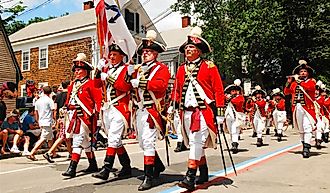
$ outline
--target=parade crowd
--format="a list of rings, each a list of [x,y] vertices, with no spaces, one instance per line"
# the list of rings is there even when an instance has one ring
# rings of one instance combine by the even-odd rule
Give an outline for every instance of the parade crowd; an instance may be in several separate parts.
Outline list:
[[[157,60],[158,54],[166,50],[165,46],[156,41],[156,33],[150,30],[137,48],[137,53],[142,59],[142,64],[127,64],[123,62],[126,55],[118,45],[113,44],[108,47],[108,57],[100,59],[96,69],[88,62],[84,53],[79,53],[73,61],[72,70],[75,76],[74,81],[64,81],[56,94],[49,86],[42,87],[42,95],[36,94],[33,107],[28,109],[28,113],[21,122],[18,109],[13,111],[5,117],[1,116],[1,126],[0,139],[2,143],[1,154],[20,153],[33,161],[37,161],[35,155],[40,147],[47,142],[48,151],[42,155],[48,162],[53,163],[58,154],[56,152],[59,146],[66,146],[70,163],[67,169],[62,175],[71,178],[76,177],[76,172],[83,150],[88,158],[89,166],[82,172],[93,173],[91,177],[107,180],[112,172],[116,154],[123,168],[114,174],[118,179],[132,176],[132,163],[122,141],[130,132],[134,132],[144,155],[144,179],[138,188],[139,192],[153,187],[154,182],[166,168],[159,156],[155,145],[157,140],[161,140],[174,133],[177,137],[177,146],[175,152],[189,150],[186,175],[177,185],[193,191],[196,184],[203,184],[209,180],[208,169],[205,148],[217,148],[218,132],[228,132],[231,140],[231,153],[235,154],[239,153],[239,138],[244,129],[252,127],[257,147],[263,146],[263,134],[270,135],[270,127],[274,127],[278,142],[281,142],[288,125],[285,96],[291,95],[292,126],[298,130],[303,147],[302,154],[303,158],[309,158],[312,144],[319,150],[322,142],[328,143],[329,133],[330,104],[329,91],[323,83],[313,78],[314,71],[305,60],[299,60],[291,75],[283,87],[274,89],[269,94],[257,84],[249,97],[244,97],[241,82],[238,78],[224,89],[220,73],[215,63],[201,57],[211,51],[210,44],[201,36],[202,30],[195,26],[185,41],[178,50],[185,55],[185,60],[178,68],[173,85],[169,87],[170,74],[166,65]],[[104,164],[99,170],[93,150],[97,141],[96,134],[100,132],[100,127],[107,139]],[[95,69],[95,76],[91,77],[91,71]]]

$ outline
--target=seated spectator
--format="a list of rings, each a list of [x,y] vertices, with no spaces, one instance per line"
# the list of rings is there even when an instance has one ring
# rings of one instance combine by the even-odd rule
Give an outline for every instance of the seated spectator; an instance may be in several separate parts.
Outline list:
[[[29,148],[30,144],[32,145],[36,142],[37,142],[39,137],[41,133],[39,126],[34,117],[34,113],[35,113],[34,107],[30,107],[32,108],[29,108],[28,113],[24,119],[23,122],[22,129],[24,133],[24,137],[25,141],[24,146],[24,150],[22,154],[23,156],[27,156],[30,155]]]
[[[4,129],[2,130],[0,127],[0,140],[2,140],[1,154],[4,155],[4,154],[8,154],[10,153],[6,152],[6,147],[8,136],[8,130]]]
[[[17,144],[21,136],[23,135],[23,131],[20,129],[18,120],[18,114],[14,114],[12,111],[8,116],[6,120],[2,123],[1,128],[7,130],[9,135],[13,134],[14,136],[13,141],[13,145],[11,149],[9,150],[13,153],[20,153],[19,149],[18,148]]]

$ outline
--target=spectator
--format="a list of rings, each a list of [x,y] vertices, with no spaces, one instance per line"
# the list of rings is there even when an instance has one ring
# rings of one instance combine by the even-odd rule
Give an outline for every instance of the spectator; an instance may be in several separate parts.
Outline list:
[[[6,113],[7,109],[5,102],[3,100],[3,95],[0,95],[0,125],[1,125],[3,121],[4,121],[6,117]]]
[[[13,145],[11,149],[9,150],[13,153],[20,153],[20,152],[17,145],[20,138],[23,134],[23,131],[20,129],[19,124],[17,120],[18,120],[18,114],[11,112],[8,116],[6,120],[2,123],[1,128],[5,130],[7,130],[9,135],[13,134],[14,136],[13,141]]]
[[[33,101],[33,105],[34,107],[36,102],[39,98],[39,91],[37,90],[33,93],[34,96]]]
[[[41,96],[37,101],[35,105],[36,114],[36,118],[38,121],[39,125],[41,129],[41,135],[39,139],[36,143],[30,154],[27,158],[33,161],[37,160],[34,155],[43,143],[44,141],[48,140],[48,147],[52,147],[52,141],[53,137],[52,126],[54,122],[55,118],[55,106],[53,101],[50,97],[51,92],[52,92],[50,87],[46,85],[43,89],[44,95]]]
[[[8,154],[10,153],[6,152],[6,147],[8,136],[8,130],[6,129],[1,129],[0,127],[0,140],[2,140],[1,154],[4,155],[4,154]]]
[[[25,141],[24,146],[23,156],[27,156],[30,155],[29,148],[30,144],[34,145],[33,144],[37,141],[38,141],[38,137],[39,137],[41,132],[40,131],[38,123],[35,120],[34,115],[35,111],[34,107],[30,107],[32,108],[29,108],[28,113],[24,119],[22,129],[24,133],[24,137]]]

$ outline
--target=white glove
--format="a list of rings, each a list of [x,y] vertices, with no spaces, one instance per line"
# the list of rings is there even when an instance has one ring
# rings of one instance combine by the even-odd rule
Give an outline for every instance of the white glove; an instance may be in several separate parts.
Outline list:
[[[216,116],[216,120],[218,125],[223,124],[225,119],[225,117],[223,116]]]
[[[99,60],[97,67],[97,69],[101,71],[103,67],[107,66],[106,65],[106,63],[107,61],[103,58]]]
[[[101,74],[101,79],[102,81],[106,80],[106,79],[108,76],[108,74],[103,72]]]
[[[173,112],[174,109],[173,106],[170,106],[167,111],[168,114],[173,114],[174,110]]]
[[[134,65],[129,65],[127,69],[129,70],[127,72],[128,74],[130,76],[135,72]]]
[[[270,96],[268,96],[267,95],[266,100],[270,100]]]
[[[130,80],[131,83],[133,88],[138,88],[139,83],[139,79],[134,79]]]

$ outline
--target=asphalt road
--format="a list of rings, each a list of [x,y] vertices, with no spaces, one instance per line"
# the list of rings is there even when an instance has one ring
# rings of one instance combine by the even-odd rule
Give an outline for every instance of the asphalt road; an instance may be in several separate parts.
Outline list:
[[[301,155],[301,147],[297,132],[289,128],[286,132],[286,136],[283,141],[279,143],[273,135],[268,135],[264,136],[264,147],[256,148],[256,138],[251,138],[252,130],[245,130],[239,143],[240,153],[233,155],[238,174],[236,177],[233,172],[227,152],[225,152],[225,158],[227,166],[227,176],[225,176],[219,150],[207,149],[207,159],[209,167],[210,182],[197,187],[195,192],[199,192],[264,193],[282,193],[286,192],[295,193],[330,193],[330,158],[329,149],[330,143],[324,144],[321,150],[312,147],[312,156],[308,159],[303,159]],[[65,171],[69,163],[66,159],[67,152],[61,152],[62,158],[58,158],[54,164],[49,164],[43,159],[41,155],[37,155],[38,161],[33,162],[23,157],[18,157],[0,160],[0,193],[18,192],[16,193],[37,193],[41,192],[60,193],[64,192],[81,193],[103,193],[108,192],[123,193],[138,192],[137,188],[141,182],[141,178],[143,174],[143,154],[135,140],[127,140],[126,148],[129,153],[132,162],[133,170],[133,177],[119,180],[111,179],[104,181],[93,178],[91,174],[85,175],[78,171],[87,167],[88,163],[87,158],[82,158],[79,164],[77,177],[72,179],[62,178],[61,173]],[[165,171],[152,189],[144,192],[184,192],[184,190],[175,185],[182,179],[187,169],[187,163],[188,151],[177,153],[173,152],[176,142],[172,140],[170,150],[170,160],[171,164]],[[157,144],[159,154],[165,164],[165,146],[164,141],[159,141]],[[99,167],[103,165],[105,150],[97,150],[96,154]],[[120,164],[116,158],[114,167],[120,170]]]

